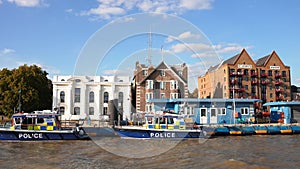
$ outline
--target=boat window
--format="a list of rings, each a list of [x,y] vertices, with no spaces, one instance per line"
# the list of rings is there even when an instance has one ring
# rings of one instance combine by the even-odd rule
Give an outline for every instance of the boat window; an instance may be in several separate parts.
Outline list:
[[[37,123],[44,123],[44,118],[37,118]]]
[[[15,118],[15,122],[16,124],[20,124],[21,123],[21,119],[19,118]]]
[[[249,112],[248,108],[241,108],[241,115],[248,115],[249,113]]]
[[[226,108],[220,108],[219,112],[218,110],[218,115],[226,115]]]

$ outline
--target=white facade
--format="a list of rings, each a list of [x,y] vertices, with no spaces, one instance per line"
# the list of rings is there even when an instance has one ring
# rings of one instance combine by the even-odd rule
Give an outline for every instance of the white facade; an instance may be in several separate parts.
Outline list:
[[[109,102],[112,100],[117,100],[115,105],[116,109],[123,109],[123,120],[130,119],[131,109],[130,93],[131,87],[130,78],[127,76],[54,76],[52,81],[53,85],[53,108],[59,108],[62,115],[62,120],[83,120],[99,121],[104,119],[109,121],[109,117],[112,112],[109,107]]]

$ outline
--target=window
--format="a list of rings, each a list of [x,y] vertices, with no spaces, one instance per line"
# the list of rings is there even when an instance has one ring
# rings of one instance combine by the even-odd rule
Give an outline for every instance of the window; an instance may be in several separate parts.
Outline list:
[[[73,115],[80,115],[80,107],[74,107],[74,110]]]
[[[62,91],[60,93],[60,102],[63,103],[65,102],[65,93],[66,92]]]
[[[143,76],[147,76],[147,70],[142,70],[142,74]]]
[[[183,76],[183,72],[182,71],[178,71],[179,76]]]
[[[249,109],[247,108],[241,108],[241,115],[248,115],[249,113]]]
[[[166,86],[166,82],[162,82],[164,81],[160,82],[160,89],[163,90],[164,90]]]
[[[124,95],[123,97],[123,92],[119,92],[118,97],[118,106],[121,107],[123,106],[123,99]]]
[[[273,98],[273,94],[271,92],[270,94],[270,98]]]
[[[108,113],[108,107],[103,107],[103,115],[107,115]]]
[[[94,103],[94,92],[90,92],[89,95],[89,101],[90,103]]]
[[[282,77],[286,77],[287,76],[286,71],[282,71]]]
[[[153,93],[146,93],[146,100],[154,99],[153,98]]]
[[[268,70],[268,76],[272,76],[272,70]]]
[[[206,117],[206,108],[201,108],[200,111],[200,116],[202,117]]]
[[[94,107],[89,107],[89,115],[94,115]]]
[[[146,83],[146,89],[153,89],[153,80],[147,80]]]
[[[79,79],[75,79],[76,84],[77,83],[81,82],[81,80]]]
[[[178,93],[171,93],[170,96],[171,99],[177,99],[178,97]]]
[[[226,108],[220,108],[218,112],[218,115],[226,115]]]
[[[178,88],[178,82],[175,80],[171,80],[170,84],[171,82],[170,89],[173,90]]]
[[[59,113],[62,115],[66,114],[65,113],[65,107],[60,107],[59,109]]]
[[[80,90],[82,89],[78,88],[75,88],[75,98],[74,96],[75,100],[73,101],[77,102],[80,102]]]
[[[219,110],[215,108],[211,108],[210,111],[211,117],[216,117],[217,116],[217,112]]]
[[[146,107],[146,111],[148,112],[152,112],[153,108],[152,110],[152,105],[147,104]]]
[[[161,99],[165,98],[165,93],[160,93],[160,97]]]
[[[104,103],[108,103],[109,97],[109,96],[108,92],[104,92],[104,94],[103,99]]]
[[[160,70],[160,74],[161,76],[165,76],[165,71],[164,70]]]

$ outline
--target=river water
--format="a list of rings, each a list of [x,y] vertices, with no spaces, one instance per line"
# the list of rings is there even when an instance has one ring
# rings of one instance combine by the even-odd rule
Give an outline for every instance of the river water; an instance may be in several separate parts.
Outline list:
[[[251,136],[219,137],[203,140],[194,139],[190,140],[174,141],[121,139],[117,137],[106,137],[91,141],[68,141],[46,142],[0,142],[1,149],[0,154],[0,168],[83,168],[179,168],[202,168],[206,169],[215,168],[250,168],[248,169],[300,168],[300,135],[276,135],[260,136]]]

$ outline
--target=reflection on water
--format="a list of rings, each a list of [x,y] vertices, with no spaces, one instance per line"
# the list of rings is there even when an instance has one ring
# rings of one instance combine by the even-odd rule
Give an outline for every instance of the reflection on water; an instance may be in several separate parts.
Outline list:
[[[203,143],[199,143],[198,139],[190,140],[183,140],[167,151],[162,151],[164,144],[173,144],[157,140],[157,143],[149,140],[126,140],[115,137],[111,138],[103,138],[111,140],[111,144],[105,144],[105,146],[113,146],[108,150],[113,150],[116,154],[107,151],[101,146],[99,146],[92,141],[69,141],[47,142],[0,142],[1,149],[0,154],[0,164],[1,168],[225,168],[248,168],[252,169],[279,168],[300,168],[299,154],[300,146],[300,135],[289,135],[285,136],[279,135],[274,136],[256,136],[234,137],[221,137],[210,139]],[[152,148],[148,148],[142,153],[149,153],[158,152],[154,156],[142,158],[130,158],[139,154],[144,145],[148,145],[150,141]],[[125,157],[123,153],[117,155],[118,151],[123,152],[128,152],[129,156]]]

